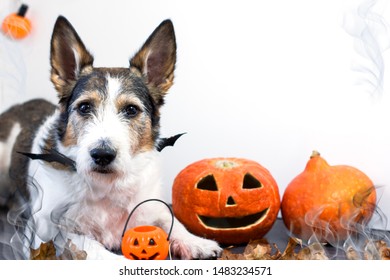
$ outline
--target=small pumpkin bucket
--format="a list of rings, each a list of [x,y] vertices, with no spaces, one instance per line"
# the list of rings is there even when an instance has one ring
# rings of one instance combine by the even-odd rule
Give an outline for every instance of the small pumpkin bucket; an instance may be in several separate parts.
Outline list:
[[[163,201],[158,199],[149,199],[138,204],[129,215],[123,230],[121,247],[123,255],[128,259],[137,260],[164,260],[167,258],[169,251],[169,239],[172,231],[174,218],[173,212],[169,205]],[[166,205],[171,212],[172,222],[168,236],[164,230],[158,227],[149,225],[144,225],[133,228],[126,231],[127,226],[131,216],[138,207],[143,204],[152,201],[157,201]]]

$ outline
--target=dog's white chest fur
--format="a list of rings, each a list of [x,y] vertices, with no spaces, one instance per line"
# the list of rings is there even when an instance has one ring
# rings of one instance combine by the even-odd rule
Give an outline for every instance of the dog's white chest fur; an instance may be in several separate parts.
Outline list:
[[[29,184],[33,216],[36,226],[35,247],[39,246],[42,241],[46,242],[54,239],[59,235],[69,232],[85,235],[97,240],[109,248],[119,248],[124,225],[129,213],[137,203],[151,197],[160,197],[159,166],[159,156],[157,152],[151,151],[134,156],[125,173],[121,171],[121,176],[112,180],[95,180],[73,171],[55,169],[51,165],[38,161],[31,161],[29,167],[29,175],[32,180]],[[58,120],[58,111],[44,123],[38,132],[33,144],[32,153],[40,153],[43,140],[47,138],[50,129]],[[67,149],[62,147],[63,151]]]
[[[78,173],[67,172],[56,170],[49,166],[36,161],[32,161],[29,168],[30,174],[34,175],[34,184],[30,184],[30,191],[32,198],[33,217],[36,225],[35,247],[39,246],[41,242],[46,242],[56,239],[57,235],[69,232],[85,235],[98,241],[108,248],[119,248],[124,225],[130,211],[140,202],[151,197],[161,197],[158,191],[159,183],[154,168],[147,168],[143,174],[139,174],[138,180],[144,183],[144,190],[140,191],[137,185],[133,185],[134,178],[129,180],[125,178],[121,181],[122,185],[108,185],[104,197],[97,197],[92,186],[80,179]],[[158,207],[155,212],[145,205],[145,209],[150,211],[149,215],[159,215]],[[139,214],[137,221],[131,222],[129,226],[134,226],[136,222],[140,222],[144,219]],[[104,195],[100,188],[100,195]]]

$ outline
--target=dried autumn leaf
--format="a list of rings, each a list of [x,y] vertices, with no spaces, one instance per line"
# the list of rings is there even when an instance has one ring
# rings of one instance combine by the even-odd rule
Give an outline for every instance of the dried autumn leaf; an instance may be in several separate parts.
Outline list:
[[[253,250],[251,253],[247,254],[244,255],[247,260],[263,260],[271,258],[269,256],[269,255],[267,247],[259,245],[257,245]]]
[[[390,260],[390,247],[387,247],[387,244],[383,241],[377,241],[381,244],[379,244],[380,248],[379,246],[380,258],[382,260]]]
[[[250,241],[245,248],[244,253],[245,254],[251,254],[256,247],[260,246],[265,248],[264,251],[270,251],[271,249],[269,244],[267,240],[263,238],[264,239],[252,240]]]
[[[65,246],[65,248],[63,252],[58,258],[58,259],[63,260],[86,260],[87,256],[87,253],[83,250],[79,250],[76,245],[71,242],[71,240],[68,240]]]
[[[290,237],[287,245],[285,250],[281,256],[280,259],[283,260],[296,260],[297,258],[297,254],[295,253],[295,249],[297,246],[298,245],[302,246],[302,240],[301,240],[297,238]]]
[[[346,257],[349,260],[359,260],[361,259],[361,255],[360,254],[353,246],[350,246],[345,249]]]
[[[370,260],[390,260],[390,248],[386,246],[388,245],[382,240],[378,240],[380,241],[368,242],[366,246],[364,254],[365,259]]]
[[[384,248],[381,252],[381,259],[384,260],[390,260],[390,248],[388,247]]]
[[[291,237],[289,240],[285,250],[279,259],[282,260],[327,260],[328,258],[325,251],[323,246],[319,243],[314,243],[307,247],[302,248],[302,249],[296,253],[296,248],[298,245],[302,247],[302,240],[300,239]]]
[[[46,243],[41,243],[40,247],[37,249],[36,250],[32,249],[30,250],[31,254],[30,258],[33,260],[56,260],[56,250],[53,242],[51,241],[50,241]]]
[[[219,260],[244,260],[245,258],[243,254],[233,253],[231,250],[231,248],[225,248],[222,253],[220,258],[217,259]]]
[[[326,256],[326,253],[323,247],[320,243],[314,243],[302,249],[302,250],[298,252],[297,257],[298,260],[326,260],[330,259]]]
[[[281,255],[280,251],[279,250],[275,244],[272,245],[268,243],[269,242],[265,239],[261,239],[257,240],[254,240],[250,242],[249,243],[246,247],[244,253],[245,259],[250,260],[273,260],[278,259]],[[273,248],[275,248],[275,253],[273,253]]]
[[[31,254],[30,258],[33,260],[85,260],[87,256],[86,252],[82,250],[78,250],[78,249],[69,239],[65,245],[64,250],[62,254],[58,256],[53,241],[50,241],[46,243],[41,243],[40,247],[36,250],[30,249]]]

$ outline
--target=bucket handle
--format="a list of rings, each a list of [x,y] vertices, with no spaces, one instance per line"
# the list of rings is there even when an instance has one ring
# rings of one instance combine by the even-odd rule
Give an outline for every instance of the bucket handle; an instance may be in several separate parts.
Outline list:
[[[149,202],[154,201],[160,202],[167,206],[171,214],[172,221],[167,239],[168,242],[169,240],[172,232],[174,221],[174,216],[173,212],[171,208],[167,203],[162,200],[158,199],[148,199],[144,201],[143,201],[135,206],[131,212],[130,213],[126,221],[122,235],[122,239],[125,234],[128,223],[132,215],[138,207],[145,203]]]

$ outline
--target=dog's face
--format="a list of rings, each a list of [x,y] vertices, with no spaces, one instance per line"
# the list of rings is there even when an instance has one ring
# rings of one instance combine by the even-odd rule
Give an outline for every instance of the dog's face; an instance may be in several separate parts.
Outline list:
[[[164,101],[164,97],[173,82],[173,75],[176,58],[176,48],[175,37],[172,23],[168,21],[162,22],[147,40],[140,50],[130,61],[129,68],[93,68],[93,56],[88,52],[75,30],[65,18],[59,17],[55,25],[51,42],[51,79],[58,93],[59,98],[60,120],[57,130],[60,143],[67,152],[76,161],[77,171],[92,180],[106,183],[121,177],[131,165],[133,159],[142,153],[154,150],[159,131],[159,110]]]

